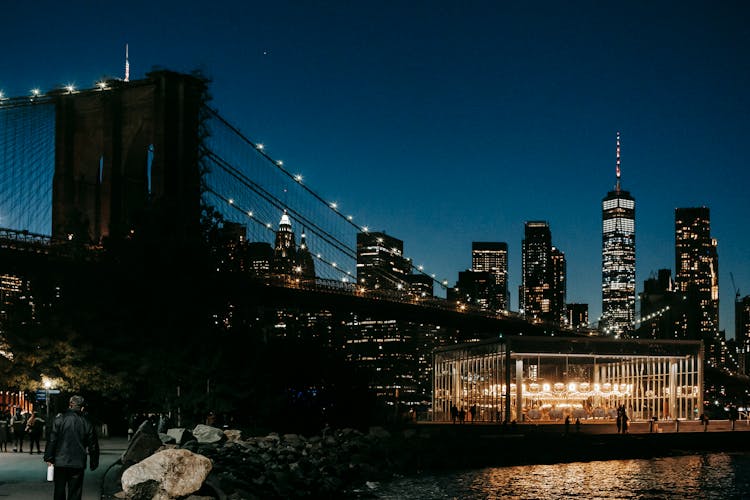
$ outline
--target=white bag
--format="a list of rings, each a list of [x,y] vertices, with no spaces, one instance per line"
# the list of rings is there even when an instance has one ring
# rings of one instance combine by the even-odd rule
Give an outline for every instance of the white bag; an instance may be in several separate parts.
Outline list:
[[[54,465],[49,465],[47,471],[47,481],[53,481],[54,479]]]

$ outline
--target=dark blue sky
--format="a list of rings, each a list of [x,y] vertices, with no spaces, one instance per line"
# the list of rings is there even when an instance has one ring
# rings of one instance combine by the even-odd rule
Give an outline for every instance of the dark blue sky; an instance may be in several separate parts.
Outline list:
[[[732,272],[743,295],[750,294],[750,239],[747,190],[750,183],[745,136],[750,124],[750,5],[746,2],[552,2],[221,2],[123,2],[121,8],[107,2],[19,2],[2,2],[3,29],[0,33],[0,91],[19,96],[35,86],[45,89],[70,82],[87,88],[103,75],[122,76],[124,42],[130,43],[131,78],[141,77],[155,65],[184,72],[199,68],[212,77],[213,106],[315,188],[363,224],[405,240],[405,252],[427,271],[454,282],[458,271],[469,267],[471,240],[505,241],[509,244],[512,303],[516,309],[523,222],[535,219],[550,221],[554,244],[566,253],[568,264],[568,302],[589,302],[592,318],[601,313],[601,198],[614,186],[614,133],[622,132],[623,186],[637,199],[637,289],[653,270],[674,267],[674,207],[707,205],[711,208],[713,234],[719,242],[722,329],[733,335]]]

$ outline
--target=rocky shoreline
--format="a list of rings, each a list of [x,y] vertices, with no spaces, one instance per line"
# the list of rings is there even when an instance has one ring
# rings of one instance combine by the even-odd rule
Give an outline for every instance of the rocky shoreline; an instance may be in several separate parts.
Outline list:
[[[372,498],[380,482],[399,476],[429,471],[527,464],[654,457],[708,451],[750,450],[750,432],[685,433],[629,435],[605,434],[562,434],[556,431],[527,428],[511,431],[481,426],[432,426],[426,425],[389,431],[380,427],[372,427],[365,433],[353,429],[329,430],[312,437],[290,434],[244,437],[241,431],[198,426],[192,430],[170,429],[169,433],[160,435],[148,429],[137,432],[118,465],[106,475],[103,498],[221,500],[244,500],[286,498]],[[209,471],[202,478],[174,478],[177,473],[186,473],[196,468],[189,460],[210,458]],[[191,481],[195,489],[188,495],[182,490],[180,494],[164,485],[168,481],[184,485]],[[132,478],[138,468],[147,471],[143,477]],[[165,455],[177,449],[183,454],[172,458]],[[123,472],[134,463],[131,471]]]

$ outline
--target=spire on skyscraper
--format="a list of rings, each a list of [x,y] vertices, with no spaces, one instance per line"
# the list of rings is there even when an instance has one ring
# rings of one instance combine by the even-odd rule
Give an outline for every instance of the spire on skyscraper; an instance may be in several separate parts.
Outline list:
[[[617,177],[616,191],[620,191],[621,168],[620,147],[620,133],[618,130],[616,137],[616,179]]]
[[[128,44],[126,42],[125,51],[125,73],[124,80],[125,82],[129,82],[129,76],[130,72],[129,63]]]

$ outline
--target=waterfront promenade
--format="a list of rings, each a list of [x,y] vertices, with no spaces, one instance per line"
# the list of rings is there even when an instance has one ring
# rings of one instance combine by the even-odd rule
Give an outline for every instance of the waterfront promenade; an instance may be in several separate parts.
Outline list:
[[[403,435],[409,434],[414,437],[404,440],[398,437],[395,445],[409,448],[394,448],[399,456],[406,451],[414,456],[408,460],[418,470],[442,470],[528,464],[545,464],[630,458],[640,458],[712,451],[750,451],[750,426],[747,421],[737,421],[733,432],[731,422],[724,420],[710,421],[705,433],[699,421],[680,422],[679,433],[674,422],[658,421],[654,432],[649,432],[649,422],[634,422],[629,428],[628,436],[617,435],[615,423],[599,421],[583,423],[578,431],[572,423],[566,436],[564,423],[527,423],[504,426],[496,423],[482,422],[458,424],[444,423],[421,423],[405,428]],[[26,500],[52,498],[53,485],[45,480],[46,467],[40,454],[0,452],[0,498]],[[100,467],[94,472],[86,470],[83,500],[102,500],[102,481],[108,468],[120,457],[128,444],[125,438],[100,439],[101,453]],[[394,437],[402,433],[393,432]]]
[[[697,420],[686,421],[682,420],[678,422],[671,420],[662,420],[654,422],[644,421],[636,421],[630,420],[627,432],[631,434],[700,432],[732,432],[732,422],[728,420],[710,420],[705,429],[703,423]],[[463,423],[439,422],[419,422],[420,425],[425,425],[467,427],[475,426],[515,432],[524,433],[536,430],[565,432],[565,425],[561,420],[555,421],[529,421],[513,425],[509,424],[503,425],[496,422],[482,421],[472,422],[468,420]],[[581,420],[581,427],[577,430],[574,419],[570,423],[568,432],[572,433],[579,432],[583,434],[617,434],[616,423],[612,420],[590,420]],[[734,424],[734,432],[745,432],[750,431],[750,420],[736,420]]]
[[[40,500],[53,497],[53,482],[46,482],[46,465],[43,461],[43,454],[28,454],[28,447],[24,453],[0,452],[0,498],[7,498],[15,500]],[[127,446],[127,440],[123,438],[100,438],[100,464],[96,471],[91,471],[87,468],[84,477],[84,483],[83,500],[99,500],[101,496],[101,486],[104,475],[107,470],[121,455]],[[9,445],[9,451],[13,448]]]

